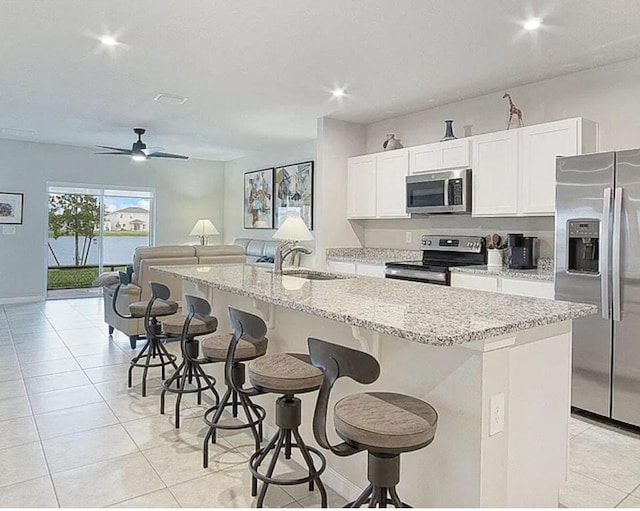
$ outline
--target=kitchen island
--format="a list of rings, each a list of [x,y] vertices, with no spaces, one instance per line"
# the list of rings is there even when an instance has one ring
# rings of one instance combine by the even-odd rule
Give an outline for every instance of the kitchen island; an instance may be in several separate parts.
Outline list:
[[[402,456],[402,477],[399,490],[407,502],[420,507],[557,507],[558,490],[566,478],[571,358],[571,319],[596,313],[594,306],[428,285],[420,283],[341,275],[329,280],[317,280],[299,275],[277,275],[265,268],[242,264],[159,268],[154,269],[183,278],[183,292],[209,298],[222,329],[229,327],[226,309],[228,304],[261,315],[269,326],[269,352],[307,352],[306,338],[312,336],[370,352],[381,362],[381,377],[369,387],[341,380],[336,389],[335,399],[354,392],[384,390],[410,394],[425,399],[435,407],[440,417],[436,440],[428,448]],[[345,498],[353,498],[366,484],[366,454],[341,459],[327,453],[328,467],[324,480]],[[311,424],[316,394],[303,395],[303,436],[313,444]],[[273,396],[262,396],[262,404],[267,406],[267,422],[273,419]]]

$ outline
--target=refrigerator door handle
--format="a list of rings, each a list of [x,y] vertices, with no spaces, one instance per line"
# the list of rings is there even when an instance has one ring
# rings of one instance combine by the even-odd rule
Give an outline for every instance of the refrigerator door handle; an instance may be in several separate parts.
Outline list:
[[[603,199],[602,226],[600,260],[601,290],[601,314],[603,319],[611,319],[610,309],[609,286],[609,246],[610,234],[609,230],[611,211],[611,203],[612,189],[608,187],[604,189]]]
[[[612,249],[612,284],[613,318],[616,321],[621,321],[621,278],[620,274],[621,252],[621,235],[623,188],[617,187],[614,194],[613,228]]]

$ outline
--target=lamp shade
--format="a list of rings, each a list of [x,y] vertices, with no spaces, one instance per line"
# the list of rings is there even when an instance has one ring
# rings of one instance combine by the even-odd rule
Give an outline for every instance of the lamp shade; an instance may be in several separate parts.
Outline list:
[[[307,227],[303,219],[297,216],[289,216],[273,236],[273,239],[279,240],[300,241],[311,241],[315,239]]]
[[[191,236],[207,236],[220,234],[214,225],[209,219],[199,219],[194,226],[190,233]]]

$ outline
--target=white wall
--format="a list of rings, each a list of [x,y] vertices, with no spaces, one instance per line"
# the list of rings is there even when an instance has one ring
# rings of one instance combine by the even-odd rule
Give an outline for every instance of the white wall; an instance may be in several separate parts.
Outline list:
[[[23,225],[18,226],[16,235],[0,235],[0,303],[14,301],[23,298],[44,298],[46,283],[46,255],[45,238],[48,203],[46,182],[59,182],[156,188],[156,245],[187,243],[195,241],[187,235],[198,218],[210,218],[219,229],[223,226],[223,166],[221,162],[199,160],[177,161],[152,160],[144,162],[134,162],[127,158],[95,155],[92,149],[58,145],[0,140],[0,192],[24,192]]]
[[[640,108],[640,58],[615,64],[580,72],[515,88],[509,90],[517,106],[522,110],[525,124],[530,125],[572,117],[584,117],[600,123],[600,151],[640,147],[640,123],[638,119]],[[500,99],[505,91],[500,90],[495,93],[458,102],[371,124],[366,127],[366,153],[379,151],[387,133],[395,133],[406,147],[437,141],[444,135],[444,119],[454,119],[454,133],[463,137],[465,125],[471,125],[473,135],[506,129],[508,114],[507,100]],[[542,237],[542,255],[552,256],[553,238],[553,219],[472,219],[468,217],[443,218],[439,216],[401,221],[362,221],[366,233],[365,245],[404,248],[418,247],[416,237],[411,245],[404,243],[404,231],[425,232],[436,232],[440,229],[459,234],[470,233],[487,234],[494,230],[501,232],[506,228],[512,232],[524,232]]]
[[[304,161],[316,160],[316,141],[310,141],[302,143],[275,148],[271,150],[259,151],[242,158],[225,162],[224,167],[224,244],[231,244],[235,238],[271,239],[276,230],[268,229],[244,229],[243,221],[244,174],[247,172]],[[317,221],[317,201],[314,205],[314,225]],[[314,182],[317,178],[317,164],[314,164]],[[308,243],[309,248],[314,249],[314,243]]]

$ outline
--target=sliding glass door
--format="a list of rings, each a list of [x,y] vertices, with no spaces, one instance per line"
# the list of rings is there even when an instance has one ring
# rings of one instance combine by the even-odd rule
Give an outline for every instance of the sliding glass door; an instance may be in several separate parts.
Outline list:
[[[101,289],[91,288],[92,281],[104,270],[124,270],[127,264],[131,263],[135,248],[139,246],[149,246],[153,244],[154,224],[154,193],[150,190],[139,190],[95,187],[85,188],[74,186],[50,185],[48,191],[49,210],[48,216],[47,263],[47,291],[49,297],[87,296],[99,293]]]

